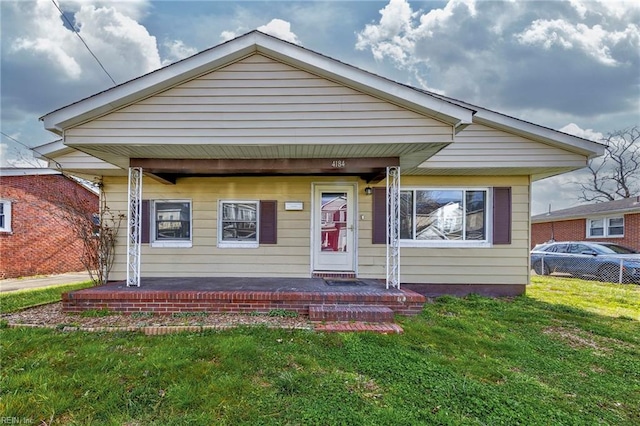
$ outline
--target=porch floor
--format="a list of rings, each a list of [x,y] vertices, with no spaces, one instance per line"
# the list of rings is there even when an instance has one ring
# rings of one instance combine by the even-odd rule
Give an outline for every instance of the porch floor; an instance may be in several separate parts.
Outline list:
[[[100,286],[70,292],[63,295],[63,311],[68,312],[77,312],[94,309],[108,309],[113,311],[129,313],[138,312],[149,312],[169,314],[180,312],[240,313],[261,312],[265,313],[275,309],[294,311],[301,315],[309,316],[309,307],[313,305],[328,305],[379,306],[387,307],[397,314],[408,315],[418,315],[426,301],[424,296],[411,290],[390,288],[386,289],[384,281],[367,279],[348,280],[315,278],[265,278],[212,277],[190,278],[141,278],[141,287],[127,287],[124,281],[113,282]]]

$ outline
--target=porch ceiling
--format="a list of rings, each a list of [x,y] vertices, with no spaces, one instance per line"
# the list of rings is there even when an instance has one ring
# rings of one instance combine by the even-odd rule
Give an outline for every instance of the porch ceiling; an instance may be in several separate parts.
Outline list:
[[[306,158],[348,158],[371,157],[401,157],[419,153],[423,161],[447,146],[449,142],[425,142],[371,143],[364,141],[360,143],[344,144],[327,143],[309,144],[236,144],[232,145],[222,144],[106,144],[101,145],[89,144],[71,144],[68,145],[108,162],[113,161],[117,156],[121,159],[140,158],[227,159]]]
[[[406,143],[379,143],[335,144],[258,145],[183,144],[177,145],[154,145],[128,144],[111,145],[73,144],[74,148],[121,168],[126,169],[138,159],[193,160],[253,160],[253,169],[250,162],[235,172],[231,169],[225,170],[224,174],[296,174],[329,173],[343,174],[346,172],[326,167],[302,170],[287,170],[287,166],[283,166],[282,171],[272,170],[258,165],[257,161],[268,160],[323,159],[335,160],[358,159],[393,159],[392,163],[385,164],[375,161],[375,171],[361,167],[352,173],[371,179],[372,174],[377,174],[379,168],[388,166],[415,167],[438,152],[450,143],[446,142]],[[182,174],[223,174],[221,171],[203,170],[158,170],[158,173]]]
[[[130,160],[130,167],[141,167],[145,172],[169,183],[175,182],[176,177],[186,176],[271,175],[356,175],[369,182],[378,182],[386,177],[386,167],[391,166],[398,166],[400,160],[396,157],[363,157],[355,158],[337,159],[333,158],[295,159],[162,159],[153,158]]]

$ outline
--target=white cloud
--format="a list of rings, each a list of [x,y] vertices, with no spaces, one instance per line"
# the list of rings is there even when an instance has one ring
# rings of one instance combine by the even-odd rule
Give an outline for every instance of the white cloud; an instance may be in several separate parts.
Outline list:
[[[605,136],[601,133],[591,129],[584,129],[580,128],[577,124],[573,123],[569,123],[569,124],[559,129],[559,131],[579,137],[590,140],[598,142],[602,141]]]
[[[237,37],[240,34],[239,31],[223,31],[220,36],[221,40],[221,41],[225,42]]]
[[[571,49],[575,48],[594,58],[603,64],[612,66],[620,64],[612,55],[611,49],[618,43],[630,43],[636,45],[640,42],[640,26],[630,23],[621,31],[608,31],[600,25],[594,25],[590,27],[581,23],[576,24],[560,19],[554,20],[536,20],[524,31],[514,36],[521,44],[540,45],[546,49],[551,49],[555,44],[565,49]]]
[[[301,44],[296,34],[291,31],[291,25],[289,22],[279,19],[272,19],[268,24],[258,27],[257,30],[262,32],[279,38],[286,41],[296,44]]]
[[[16,38],[12,45],[12,50],[18,53],[25,52],[33,54],[35,56],[43,56],[47,58],[50,64],[66,74],[66,76],[72,79],[76,79],[80,77],[82,70],[80,65],[73,56],[69,54],[65,46],[71,44],[74,35],[63,26],[57,10],[50,2],[38,1],[31,10],[31,19],[33,26],[24,29],[30,33],[25,36]]]
[[[136,17],[141,14],[140,9],[147,2],[127,2],[121,3],[101,2],[105,5],[100,7],[100,2],[89,3],[84,2],[65,2],[60,6],[75,8],[73,23],[79,33],[110,74],[119,83],[156,69],[161,65],[155,37],[151,36],[146,29],[133,18],[126,15],[121,10],[131,13]],[[23,34],[15,39],[12,45],[13,53],[30,53],[35,57],[46,58],[47,66],[57,68],[69,79],[87,79],[86,73],[102,78],[95,75],[102,73],[99,66],[81,41],[73,31],[65,27],[58,11],[50,1],[42,0],[21,8],[21,13],[26,14],[27,23],[22,29]]]
[[[196,54],[198,51],[196,48],[190,47],[184,44],[184,42],[180,40],[175,40],[171,41],[165,41],[164,46],[167,50],[166,58],[162,61],[162,65],[164,66],[174,62]]]
[[[528,120],[534,115],[544,116],[540,123],[553,128],[570,121],[585,125],[580,116],[588,115],[602,123],[607,115],[627,110],[629,106],[638,104],[637,89],[640,40],[640,8],[626,2],[613,8],[609,3],[577,0],[546,3],[543,9],[536,2],[451,0],[439,7],[430,2],[420,3],[428,9],[415,11],[408,0],[390,0],[380,12],[380,19],[364,26],[357,34],[356,49],[370,52],[378,62],[386,61],[404,73],[404,82],[442,93]],[[619,14],[625,7],[628,13]]]
[[[295,44],[302,45],[297,35],[291,31],[291,26],[290,22],[275,18],[270,21],[270,22],[265,25],[260,26],[256,28],[259,31],[264,33]],[[222,41],[227,41],[237,37],[247,32],[247,30],[243,28],[238,28],[234,31],[228,30],[223,31],[220,36]]]

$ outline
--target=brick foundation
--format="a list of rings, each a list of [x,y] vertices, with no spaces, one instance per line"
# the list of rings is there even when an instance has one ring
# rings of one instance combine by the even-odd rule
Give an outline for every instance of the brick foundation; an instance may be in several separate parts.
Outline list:
[[[298,292],[294,291],[282,292],[258,291],[208,291],[118,290],[110,291],[106,286],[86,289],[62,294],[63,312],[80,312],[88,310],[106,309],[111,311],[127,313],[142,312],[152,312],[162,314],[169,314],[183,312],[236,313],[267,312],[278,309],[296,312],[300,315],[309,316],[309,305],[328,304],[356,304],[366,306],[386,306],[396,314],[413,315],[420,313],[426,300],[424,296],[409,290],[386,294],[369,294],[361,292]]]

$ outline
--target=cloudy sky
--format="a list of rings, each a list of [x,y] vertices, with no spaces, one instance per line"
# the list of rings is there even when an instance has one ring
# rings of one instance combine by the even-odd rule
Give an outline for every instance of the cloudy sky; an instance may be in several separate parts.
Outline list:
[[[136,77],[256,28],[284,39],[399,82],[427,89],[554,129],[596,140],[613,131],[640,124],[640,1],[491,1],[469,0],[431,1],[399,0],[375,1],[302,1],[292,2],[262,1],[107,1],[75,0],[1,1],[1,131],[31,148],[56,139],[43,129],[39,116],[115,85]],[[545,212],[550,204],[554,210],[578,204],[575,186],[568,183],[579,178],[579,172],[537,182],[534,187],[533,214]],[[2,166],[20,166],[31,154],[26,148],[3,135],[0,147]],[[73,25],[109,74],[108,75],[71,29]],[[70,23],[62,19],[58,5]]]

